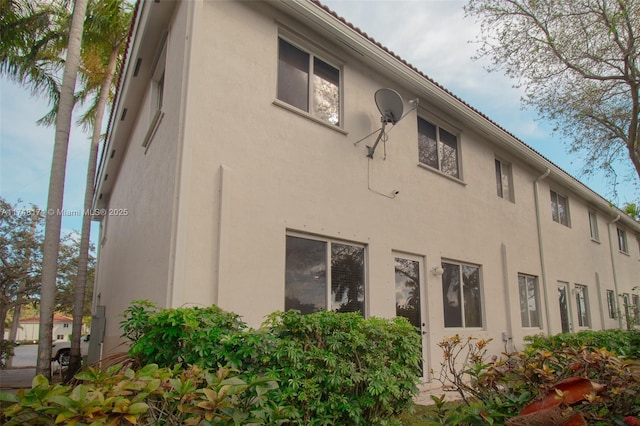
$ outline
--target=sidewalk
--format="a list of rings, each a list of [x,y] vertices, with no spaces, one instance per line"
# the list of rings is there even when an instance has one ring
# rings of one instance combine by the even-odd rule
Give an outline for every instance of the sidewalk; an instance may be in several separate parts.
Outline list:
[[[24,368],[19,368],[0,370],[0,393],[11,393],[15,394],[17,390],[23,388],[30,389],[32,381],[35,376],[35,367],[28,367]]]

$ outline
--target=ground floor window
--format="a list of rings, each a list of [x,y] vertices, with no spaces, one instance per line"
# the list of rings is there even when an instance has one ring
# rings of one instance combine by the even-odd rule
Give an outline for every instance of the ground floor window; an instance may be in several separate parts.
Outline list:
[[[615,319],[616,317],[616,310],[615,295],[613,291],[611,290],[607,290],[607,296],[608,314],[610,319]]]
[[[539,293],[538,290],[537,277],[522,274],[518,274],[518,278],[520,301],[521,319],[522,327],[540,327]]]
[[[442,262],[443,273],[442,278],[443,302],[445,327],[482,327],[482,307],[480,275],[480,267],[473,265],[446,262]]]
[[[365,285],[365,250],[364,246],[314,237],[305,237],[289,235],[286,240],[285,304],[285,310],[295,309],[305,314],[323,310],[332,310],[338,312],[360,312],[364,317]]]
[[[577,311],[578,321],[578,326],[583,327],[590,327],[590,322],[588,306],[588,300],[587,287],[582,285],[575,285],[575,295]]]

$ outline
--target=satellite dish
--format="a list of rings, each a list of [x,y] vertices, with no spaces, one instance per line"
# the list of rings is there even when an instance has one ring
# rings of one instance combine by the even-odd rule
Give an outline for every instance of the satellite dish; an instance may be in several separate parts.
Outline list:
[[[381,114],[381,120],[382,126],[375,144],[371,147],[367,146],[368,150],[367,157],[373,158],[376,148],[381,139],[386,140],[385,126],[388,123],[395,125],[402,117],[404,107],[404,103],[399,93],[392,89],[386,88],[378,89],[374,96],[376,104]]]
[[[390,123],[395,124],[402,118],[404,103],[399,93],[392,89],[387,88],[383,88],[376,91],[375,96],[375,102],[382,116],[381,119],[382,123]]]

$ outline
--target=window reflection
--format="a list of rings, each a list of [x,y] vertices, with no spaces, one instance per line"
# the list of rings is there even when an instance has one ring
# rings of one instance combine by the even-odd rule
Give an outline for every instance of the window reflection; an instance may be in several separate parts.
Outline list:
[[[286,251],[285,296],[285,310],[295,309],[305,314],[328,309],[338,312],[359,312],[364,315],[365,288],[364,247],[346,244],[291,236],[287,236]],[[330,294],[327,288],[330,282]]]
[[[295,309],[305,314],[326,309],[327,266],[326,261],[326,242],[289,236],[287,237],[286,254],[285,295],[285,310]]]

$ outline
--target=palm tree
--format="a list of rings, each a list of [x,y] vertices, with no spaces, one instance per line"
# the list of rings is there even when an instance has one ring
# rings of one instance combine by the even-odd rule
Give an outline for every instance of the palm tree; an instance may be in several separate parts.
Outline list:
[[[31,91],[33,95],[44,95],[51,100],[58,99],[59,81],[57,75],[64,65],[60,55],[66,45],[66,33],[68,17],[67,9],[59,2],[28,0],[0,0],[0,74],[16,82]]]
[[[85,212],[91,209],[95,186],[94,183],[104,111],[114,89],[113,78],[116,73],[127,37],[132,13],[130,5],[120,0],[99,0],[91,3],[88,9],[85,37],[85,46],[82,53],[81,77],[86,95],[98,86],[95,101],[83,118],[83,122],[93,126],[87,171],[84,207]],[[66,377],[70,379],[81,366],[81,333],[83,309],[85,302],[85,296],[91,225],[91,217],[86,213],[83,217],[78,265],[78,273],[74,288],[74,303],[72,337],[69,366]]]
[[[43,246],[42,283],[41,295],[39,340],[36,373],[51,378],[51,351],[53,319],[56,291],[57,261],[60,239],[61,223],[62,215],[56,214],[62,210],[63,203],[66,163],[74,100],[75,87],[80,61],[80,55],[83,27],[88,0],[75,0],[69,32],[67,51],[56,119],[56,131],[52,164],[50,177],[46,219],[45,224],[45,238]]]

